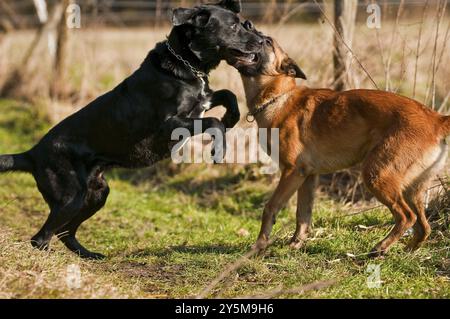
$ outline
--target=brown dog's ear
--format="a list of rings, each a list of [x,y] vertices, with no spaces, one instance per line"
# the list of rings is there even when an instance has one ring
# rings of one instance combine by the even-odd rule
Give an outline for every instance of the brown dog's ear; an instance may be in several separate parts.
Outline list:
[[[241,11],[241,1],[239,0],[222,0],[216,5],[218,5],[232,11],[236,13],[240,13]]]
[[[307,79],[306,75],[303,72],[298,66],[295,62],[295,61],[290,58],[284,59],[281,65],[281,70],[284,74],[297,78]]]

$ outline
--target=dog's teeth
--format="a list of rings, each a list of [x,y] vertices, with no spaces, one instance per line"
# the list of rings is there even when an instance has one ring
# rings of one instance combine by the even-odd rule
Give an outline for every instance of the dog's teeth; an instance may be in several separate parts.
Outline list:
[[[250,54],[247,58],[249,62],[252,62],[255,58],[255,54]]]

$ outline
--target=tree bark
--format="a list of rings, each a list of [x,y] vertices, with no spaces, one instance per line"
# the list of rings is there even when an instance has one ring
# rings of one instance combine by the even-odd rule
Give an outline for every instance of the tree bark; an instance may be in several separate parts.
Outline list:
[[[156,0],[155,3],[155,27],[159,27],[161,22],[162,8],[162,1],[160,0]]]
[[[339,34],[334,34],[334,49],[333,53],[334,73],[334,89],[341,92],[344,88],[345,69],[344,54],[341,41],[344,37],[342,20],[343,14],[343,0],[334,0],[334,22],[336,29]]]
[[[267,6],[263,19],[264,23],[271,24],[274,22],[275,14],[276,16],[277,6],[277,1],[275,0],[270,0],[270,2]]]
[[[64,9],[61,2],[52,7],[50,17],[45,24],[41,24],[37,32],[35,37],[30,45],[27,50],[19,66],[11,72],[5,81],[0,91],[0,96],[6,97],[15,96],[25,82],[27,78],[27,72],[39,45],[45,37],[46,33],[57,25],[60,19],[64,12]],[[26,96],[22,96],[23,98],[27,98]]]
[[[68,6],[72,1],[70,0],[63,0],[63,5],[64,11],[59,20],[57,27],[57,38],[56,51],[54,63],[53,68],[53,79],[52,84],[51,93],[53,97],[57,98],[64,94],[67,87],[65,85],[65,76],[66,62],[68,43],[69,31],[66,24],[67,16],[67,12],[66,10]]]
[[[14,10],[11,7],[6,1],[2,0],[0,2],[0,9],[4,12],[6,16],[9,20],[14,28],[20,28],[24,27],[24,24],[21,18],[15,14]]]
[[[336,30],[334,37],[334,49],[333,53],[334,73],[334,88],[339,91],[341,91],[347,88],[359,88],[359,80],[356,73],[351,70],[352,55],[349,50],[352,46],[353,42],[358,4],[358,0],[334,0],[334,22]]]

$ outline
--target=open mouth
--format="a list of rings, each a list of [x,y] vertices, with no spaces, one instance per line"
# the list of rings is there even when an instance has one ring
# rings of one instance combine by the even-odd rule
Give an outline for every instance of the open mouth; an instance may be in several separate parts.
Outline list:
[[[230,51],[232,51],[233,59],[235,60],[233,64],[237,64],[252,65],[258,63],[259,59],[259,58],[258,54],[254,53],[245,53],[234,49]]]

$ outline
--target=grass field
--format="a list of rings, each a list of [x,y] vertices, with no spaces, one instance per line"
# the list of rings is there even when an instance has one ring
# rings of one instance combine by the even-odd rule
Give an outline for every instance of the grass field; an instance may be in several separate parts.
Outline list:
[[[0,298],[123,298],[127,297],[146,298],[191,297],[197,294],[230,263],[246,252],[256,238],[262,207],[273,189],[275,180],[254,174],[255,167],[187,165],[178,166],[165,163],[156,167],[135,171],[115,170],[108,174],[112,193],[104,209],[83,225],[78,233],[80,241],[89,248],[106,254],[108,258],[102,261],[84,261],[69,252],[56,240],[52,241],[51,251],[43,252],[32,249],[29,240],[44,222],[48,209],[37,190],[32,176],[24,174],[5,174],[0,176]],[[322,195],[314,207],[313,233],[305,248],[298,251],[290,250],[286,245],[294,229],[294,201],[282,212],[275,230],[277,239],[263,256],[251,258],[233,274],[213,290],[213,296],[232,297],[260,294],[277,287],[293,288],[320,280],[337,279],[336,285],[325,289],[280,297],[304,298],[450,298],[450,230],[447,222],[436,223],[432,236],[424,248],[412,254],[403,252],[403,243],[409,238],[403,238],[384,259],[369,260],[364,255],[393,225],[390,213],[383,208],[352,216],[344,216],[349,211]],[[49,127],[46,117],[37,113],[38,108],[11,100],[0,100],[0,153],[24,151],[35,142]],[[369,288],[367,284],[371,265],[380,265],[380,288]],[[81,285],[76,289],[67,283],[68,274],[74,266],[81,270]]]

